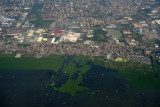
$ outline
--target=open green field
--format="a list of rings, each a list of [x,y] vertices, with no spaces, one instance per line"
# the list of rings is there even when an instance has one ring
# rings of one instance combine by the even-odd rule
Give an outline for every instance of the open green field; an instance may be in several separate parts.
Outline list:
[[[109,32],[107,33],[112,34],[112,36],[116,38],[120,38],[122,35],[120,31],[118,30],[111,29],[107,31]]]
[[[94,35],[93,40],[97,41],[102,42],[106,41],[106,33],[108,32],[101,30],[103,29],[96,29],[95,31],[94,29],[94,33],[93,31]]]
[[[92,61],[92,65],[93,64],[101,66],[105,66],[104,67],[113,69],[118,70],[118,72],[122,75],[127,79],[131,86],[139,89],[160,89],[160,80],[159,76],[157,79],[155,75],[160,75],[160,65],[158,61],[155,61],[154,64],[155,72],[152,68],[151,65],[135,63],[131,62],[106,62],[104,63],[103,61],[97,60],[99,61],[95,60],[97,61]]]
[[[59,70],[63,63],[63,59],[64,60],[62,56],[56,56],[47,58],[35,59],[37,58],[27,57],[17,59],[13,57],[10,56],[9,58],[7,54],[6,57],[0,57],[0,69],[3,70],[30,70],[45,69],[57,71]]]
[[[121,70],[119,71],[120,73],[121,74],[125,76],[130,83],[131,86],[141,89],[160,89],[160,79],[155,77],[155,73],[152,68],[148,65],[143,64],[145,65],[131,64],[133,63],[129,64],[127,68],[125,70]]]
[[[51,23],[55,21],[51,20],[40,20],[36,19],[35,21],[30,21],[31,23],[35,25],[36,28],[48,28],[51,24]]]
[[[9,58],[10,57],[14,58],[12,57],[16,56],[12,54],[0,54],[0,58],[5,57]]]
[[[40,14],[42,9],[43,9],[44,4],[40,4],[36,3],[36,5],[34,5],[29,15],[28,16],[30,23],[34,24],[36,28],[48,28],[54,20],[43,20],[42,15]]]

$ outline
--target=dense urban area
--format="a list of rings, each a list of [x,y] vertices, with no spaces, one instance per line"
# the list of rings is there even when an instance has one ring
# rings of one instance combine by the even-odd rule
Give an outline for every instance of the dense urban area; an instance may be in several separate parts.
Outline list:
[[[144,63],[151,64],[150,57],[152,57],[156,59],[160,59],[160,48],[159,50],[160,42],[160,5],[158,0],[0,0],[0,54],[14,54],[16,58],[27,57],[34,57],[39,58],[53,54],[51,53],[60,55],[65,54],[74,55],[97,56],[103,56],[105,61],[110,61],[127,62],[127,61]]]
[[[160,0],[0,0],[0,107],[89,107],[160,107]]]

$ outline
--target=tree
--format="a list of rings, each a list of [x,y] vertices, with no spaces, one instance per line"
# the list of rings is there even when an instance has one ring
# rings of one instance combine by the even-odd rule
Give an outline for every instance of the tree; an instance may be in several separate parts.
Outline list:
[[[95,31],[94,29],[94,35],[93,40],[97,41],[102,42],[106,41],[106,37],[105,34],[106,36],[106,31],[104,31],[100,29],[96,29]]]

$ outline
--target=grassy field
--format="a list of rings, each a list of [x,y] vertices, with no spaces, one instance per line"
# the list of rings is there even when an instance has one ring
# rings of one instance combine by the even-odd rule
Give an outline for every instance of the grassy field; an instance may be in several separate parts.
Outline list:
[[[0,54],[0,58],[5,57],[10,58],[11,57],[12,58],[16,55],[12,54]]]
[[[40,20],[36,19],[35,21],[30,21],[31,23],[35,25],[36,28],[48,28],[51,24],[53,21],[54,20]]]
[[[42,7],[43,9],[44,4],[40,4],[36,3],[36,5],[34,5],[29,15],[28,16],[30,17],[28,17],[30,20],[29,19],[30,23],[34,24],[36,28],[48,28],[53,21],[54,20],[43,20],[43,19],[40,13],[41,13]]]
[[[120,74],[124,75],[130,83],[130,85],[136,88],[143,89],[160,89],[160,79],[155,77],[155,73],[152,68],[148,65],[140,65],[136,64],[138,65],[129,64],[127,68],[128,69],[123,70],[119,70]]]
[[[100,29],[96,29],[95,31],[94,29],[94,33],[93,31],[94,35],[93,40],[97,41],[102,42],[106,41],[106,36],[105,36],[107,32]]]
[[[151,65],[135,63],[131,62],[110,62],[102,63],[104,62],[99,60],[99,61],[95,60],[97,61],[92,61],[92,65],[93,64],[106,67],[107,68],[115,69],[116,70],[127,79],[131,86],[139,89],[160,89],[160,77],[159,79],[160,71],[160,65],[158,61],[155,61],[154,64],[155,72],[152,68]],[[156,73],[158,76],[158,78],[155,77]]]
[[[0,57],[0,69],[3,70],[30,70],[41,69],[45,69],[57,71],[59,70],[63,63],[63,59],[64,60],[61,56],[54,56],[56,57],[44,58],[38,59],[30,57],[24,58],[26,57],[17,59],[13,57]]]

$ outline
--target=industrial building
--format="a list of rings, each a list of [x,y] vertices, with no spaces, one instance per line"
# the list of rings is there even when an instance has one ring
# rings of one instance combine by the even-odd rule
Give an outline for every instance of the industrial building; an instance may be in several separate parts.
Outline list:
[[[75,42],[80,38],[81,34],[82,33],[77,33],[70,31],[69,32],[65,34],[60,38],[60,42],[64,41],[65,42]]]
[[[43,39],[43,37],[38,37],[37,42],[41,42]]]
[[[34,30],[29,30],[28,34],[26,35],[29,36],[33,36],[34,32]]]
[[[160,20],[155,20],[156,23],[160,25]]]

